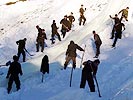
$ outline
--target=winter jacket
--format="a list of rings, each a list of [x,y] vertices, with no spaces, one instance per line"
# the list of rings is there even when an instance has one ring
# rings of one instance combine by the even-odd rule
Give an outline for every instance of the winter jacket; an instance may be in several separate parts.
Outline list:
[[[75,21],[75,20],[74,16],[70,15],[66,18],[68,18],[71,24],[73,24],[71,23]]]
[[[71,27],[71,26],[70,22],[66,19],[62,19],[60,22],[61,25],[62,23],[62,30],[68,30],[69,31]]]
[[[47,56],[44,56],[42,60],[40,72],[43,72],[41,73],[45,74],[45,72],[49,73],[49,61]]]
[[[52,33],[56,34],[57,32],[58,26],[57,28],[56,23],[54,23],[51,25],[52,31]]]
[[[94,36],[95,44],[97,45],[101,45],[102,43],[102,42],[98,34],[95,34]]]
[[[66,53],[66,55],[70,56],[71,57],[76,57],[77,56],[76,52],[76,48],[77,49],[81,51],[84,51],[81,47],[74,43],[70,43],[68,46]]]
[[[18,50],[24,50],[25,48],[25,44],[26,44],[25,40],[20,40],[15,42],[17,43],[15,44],[19,45],[18,48]]]
[[[115,29],[117,33],[118,32],[122,31],[122,27],[124,27],[125,30],[125,25],[123,23],[119,23],[115,25]]]
[[[89,61],[84,62],[83,65],[84,65],[83,72],[87,74],[87,75],[92,73],[93,71],[93,75],[96,75],[98,67],[98,66],[95,65],[93,61],[87,60]]]
[[[39,33],[37,38],[37,42],[40,41],[45,41],[43,40],[47,39],[46,34],[45,32],[40,32],[42,33]]]
[[[83,8],[81,8],[79,9],[80,15],[83,15],[85,11]]]
[[[128,10],[126,9],[122,9],[119,13],[119,15],[122,11],[122,16],[126,17],[127,19],[128,15]]]
[[[14,62],[11,63],[8,71],[7,77],[11,76],[16,77],[20,74],[20,75],[24,74],[22,73],[21,64],[19,63],[14,61]]]

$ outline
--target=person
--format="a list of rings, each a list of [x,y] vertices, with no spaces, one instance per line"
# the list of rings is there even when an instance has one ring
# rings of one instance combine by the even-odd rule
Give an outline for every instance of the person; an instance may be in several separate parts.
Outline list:
[[[126,7],[126,9],[122,9],[118,14],[122,13],[122,15],[120,19],[122,22],[123,17],[127,22],[128,20],[128,13],[129,7]]]
[[[58,40],[61,41],[60,35],[59,34],[57,30],[58,30],[58,26],[57,28],[56,23],[54,19],[53,22],[51,26],[52,30],[52,36],[51,34],[52,39],[51,37],[52,44],[56,43],[53,41],[55,40],[54,37],[56,34],[58,36]]]
[[[8,94],[10,93],[12,86],[14,80],[16,85],[17,91],[20,89],[20,85],[19,74],[22,76],[23,75],[21,67],[21,65],[18,61],[19,57],[18,59],[18,56],[14,55],[13,58],[14,61],[11,63],[7,74],[6,78],[9,78],[8,86],[7,90]]]
[[[83,20],[84,20],[83,22],[83,26],[85,24],[86,20],[85,15],[84,17],[84,13],[86,9],[87,8],[84,9],[82,4],[80,10],[79,8],[80,16],[79,21],[79,25],[81,25],[82,21]]]
[[[116,43],[118,39],[121,39],[122,35],[122,29],[123,27],[125,31],[125,25],[124,24],[120,22],[121,23],[119,23],[115,25],[115,29],[116,33],[115,32],[115,37],[112,47],[115,47]]]
[[[45,55],[42,60],[40,71],[41,72],[44,74],[47,72],[49,75],[49,60],[47,55]]]
[[[61,23],[62,25],[61,31],[64,39],[65,36],[67,31],[68,33],[71,29],[70,23],[67,19],[67,15],[63,16],[65,17],[60,21],[60,25]]]
[[[39,26],[38,24],[36,27],[38,31],[38,34],[42,33],[42,30]]]
[[[74,43],[75,42],[71,40],[69,45],[68,46],[66,53],[66,60],[64,64],[64,68],[65,70],[70,60],[74,61],[73,62],[73,67],[75,70],[76,66],[76,58],[77,54],[76,53],[76,49],[81,50],[79,51],[84,51],[81,47]]]
[[[22,52],[23,57],[23,61],[24,63],[26,58],[25,49],[26,51],[25,47],[26,41],[27,39],[25,37],[24,39],[17,41],[16,42],[17,46],[18,44],[18,55],[17,53],[18,57],[19,58],[21,54]]]
[[[115,17],[112,17],[110,14],[110,18],[114,20],[115,23],[112,30],[112,34],[110,35],[112,35],[110,39],[113,39],[114,38],[115,26],[117,24],[120,22],[120,19],[119,19],[117,14],[115,14]]]
[[[94,37],[96,48],[96,54],[94,58],[98,58],[98,57],[100,53],[100,47],[102,43],[102,42],[98,34],[97,35],[95,31],[93,31]]]
[[[75,21],[75,17],[73,16],[73,12],[71,12],[71,14],[67,17],[70,23],[71,28],[72,27],[72,23]]]
[[[88,84],[89,88],[90,88],[90,92],[95,92],[95,87],[93,77],[96,77],[97,69],[98,71],[98,66],[100,63],[99,59],[97,59],[93,61],[90,60],[86,61],[83,63],[84,67],[82,70],[81,82],[80,83],[80,88],[85,88],[86,82],[87,80]]]
[[[39,52],[39,46],[41,46],[41,52],[43,52],[44,48],[45,39],[47,39],[46,34],[44,29],[40,29],[43,30],[39,33],[38,34],[36,41],[37,42],[36,47],[37,51],[35,52]]]

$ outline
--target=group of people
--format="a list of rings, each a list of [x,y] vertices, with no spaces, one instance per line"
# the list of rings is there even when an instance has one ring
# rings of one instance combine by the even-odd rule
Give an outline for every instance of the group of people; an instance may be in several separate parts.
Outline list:
[[[18,54],[13,56],[13,62],[11,62],[6,78],[9,78],[7,92],[10,93],[12,86],[13,81],[15,81],[17,90],[21,89],[20,88],[20,84],[19,75],[23,75],[22,68],[21,70],[21,65],[18,61],[21,54],[23,55],[23,62],[25,62],[25,60],[26,56],[25,51],[27,51],[25,47],[26,41],[27,40],[25,37],[24,39],[15,42],[18,46]],[[98,66],[100,64],[100,60],[98,59],[97,59],[93,61],[90,60],[83,62],[84,67],[82,71],[81,81],[80,86],[80,88],[85,88],[86,81],[88,81],[88,84],[91,92],[95,92],[95,87],[93,77],[95,77],[97,72]],[[114,18],[110,14],[110,18],[114,19],[115,23],[115,24],[112,30],[112,35],[111,39],[113,39],[114,38],[114,34],[116,31],[115,38],[114,42],[112,46],[114,47],[118,38],[121,39],[122,29],[123,26],[125,30],[125,25],[122,23],[121,22],[124,17],[128,22],[127,16],[129,7],[127,7],[127,8],[120,11],[119,14],[122,12],[122,17],[119,19],[117,14],[116,13]],[[73,40],[71,40],[66,51],[66,60],[64,64],[64,69],[65,71],[70,60],[72,60],[74,70],[76,67],[76,55],[77,57],[76,51],[77,49],[84,52],[86,51],[79,46],[80,45],[75,44]],[[64,39],[66,32],[68,32],[70,29],[71,31],[72,24],[75,20],[75,19],[72,12],[71,12],[70,16],[65,15],[64,17],[60,22],[61,25],[62,23],[62,27],[61,31]],[[37,51],[35,52],[39,52],[39,46],[41,46],[41,52],[45,51],[44,50],[44,47],[45,39],[47,39],[47,37],[44,29],[42,29],[37,25],[36,27],[38,31],[38,35],[36,41],[37,42],[36,47]],[[100,53],[100,47],[102,43],[102,42],[99,35],[97,34],[95,30],[93,32],[96,49],[95,57],[93,58],[98,58]],[[44,75],[46,72],[49,73],[49,59],[47,55],[45,55],[42,60],[40,71],[40,73],[41,71]],[[58,32],[58,28],[56,25],[56,23],[54,19],[53,22],[51,26],[52,30],[51,40],[53,45],[54,43],[54,36],[57,35],[60,42],[61,40],[61,38]],[[79,26],[83,21],[83,25],[85,24],[86,18],[84,17],[84,13],[86,9],[83,9],[83,5],[81,5],[80,12]],[[67,20],[68,18],[69,20],[69,21]]]
[[[129,7],[126,7],[126,9],[122,9],[118,14],[115,14],[115,17],[112,17],[110,14],[110,18],[114,20],[114,25],[112,31],[111,38],[109,39],[113,39],[115,37],[114,41],[112,45],[112,47],[115,47],[116,45],[117,40],[122,38],[122,31],[123,33],[122,29],[126,30],[125,29],[125,26],[123,22],[122,24],[123,17],[127,22],[128,20],[128,11]],[[117,16],[121,13],[122,13],[121,18],[120,18]]]

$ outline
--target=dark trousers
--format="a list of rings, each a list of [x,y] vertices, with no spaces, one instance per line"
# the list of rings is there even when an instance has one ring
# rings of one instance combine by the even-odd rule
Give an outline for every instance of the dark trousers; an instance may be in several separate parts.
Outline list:
[[[64,39],[65,36],[67,31],[66,29],[62,29],[61,31]]]
[[[86,21],[86,17],[85,19],[84,15],[81,15],[79,21],[79,25],[81,25],[83,19],[83,25],[84,25]]]
[[[39,50],[40,45],[41,47],[41,52],[43,52],[44,48],[44,40],[38,40],[36,45],[37,51],[38,53]]]
[[[53,31],[51,36],[52,38],[52,44],[53,42],[54,36],[57,35],[59,41],[61,41],[61,39],[59,33],[55,33]]]
[[[23,62],[25,62],[25,59],[26,55],[24,50],[19,50],[18,48],[18,55],[17,53],[18,57],[19,58],[22,52],[23,58]]]
[[[91,73],[87,72],[87,73],[83,71],[82,72],[81,80],[80,87],[81,88],[85,88],[86,82],[87,81],[91,92],[95,92],[95,87],[93,77]]]
[[[115,27],[114,25],[112,31],[111,35],[111,39],[115,38],[114,37]]]
[[[7,87],[8,93],[9,93],[12,87],[13,81],[15,81],[16,87],[18,91],[20,88],[20,81],[18,76],[10,76],[8,84],[8,89]]]
[[[121,39],[121,36],[122,32],[121,31],[117,31],[115,35],[115,37],[114,42],[112,46],[115,47],[116,43],[118,39]]]
[[[100,46],[102,45],[96,44],[96,56],[99,56],[100,52]]]

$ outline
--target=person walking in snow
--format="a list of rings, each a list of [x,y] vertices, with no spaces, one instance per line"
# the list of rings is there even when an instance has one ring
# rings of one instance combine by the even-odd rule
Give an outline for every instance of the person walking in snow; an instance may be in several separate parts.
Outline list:
[[[93,31],[94,38],[96,47],[96,54],[94,58],[98,58],[98,57],[100,53],[100,47],[102,43],[102,42],[98,34],[97,35],[95,31]]]
[[[22,52],[23,57],[23,61],[24,63],[26,58],[25,49],[26,51],[25,47],[26,41],[27,39],[25,37],[24,39],[17,41],[16,42],[17,46],[18,44],[18,55],[17,53],[18,57],[18,60]]]
[[[75,19],[73,15],[73,12],[71,12],[71,14],[67,17],[70,23],[71,28],[72,27],[72,23],[76,20]]]
[[[80,10],[79,8],[80,16],[79,21],[79,25],[81,25],[83,19],[83,26],[85,24],[86,20],[85,15],[84,17],[84,13],[86,9],[87,8],[84,9],[82,4]]]
[[[17,91],[20,89],[20,85],[19,74],[22,76],[23,75],[21,67],[21,65],[18,61],[19,57],[18,59],[18,56],[14,55],[13,58],[14,61],[11,63],[7,74],[6,78],[9,78],[8,86],[7,90],[8,94],[10,93],[12,86],[14,80],[16,85]]]
[[[77,57],[76,51],[77,49],[81,51],[84,51],[81,47],[74,43],[74,41],[70,41],[70,45],[69,43],[66,53],[66,60],[64,64],[64,68],[65,70],[70,60],[74,61],[73,62],[73,67],[75,70],[76,66],[76,55]]]
[[[54,42],[55,38],[54,38],[56,34],[57,36],[59,41],[61,41],[60,35],[59,34],[57,30],[58,30],[58,26],[57,28],[56,23],[54,19],[53,22],[51,26],[52,30],[52,36],[51,34],[52,39],[51,37],[52,44],[56,43]]]
[[[37,51],[35,52],[39,52],[39,46],[41,46],[41,52],[43,52],[44,48],[45,39],[47,39],[46,34],[44,29],[41,29],[41,32],[39,33],[38,34],[36,41],[37,42],[36,47]]]
[[[49,75],[49,60],[47,55],[45,55],[42,60],[40,71],[41,72],[44,74],[47,72]]]
[[[60,24],[62,24],[61,33],[62,31],[63,39],[65,37],[66,33],[67,32],[71,30],[71,25],[69,21],[67,19],[67,15],[63,16],[65,17],[60,21]]]
[[[110,35],[112,35],[110,39],[113,39],[114,38],[115,26],[117,24],[120,22],[120,19],[119,19],[117,14],[115,14],[115,17],[112,17],[110,14],[110,18],[114,20],[115,23],[112,30],[112,34]]]
[[[120,20],[122,21],[123,17],[127,22],[128,20],[128,13],[129,7],[126,7],[126,9],[122,9],[118,14],[122,13]]]
[[[80,83],[80,88],[85,88],[86,82],[87,81],[88,82],[88,86],[89,86],[91,92],[95,92],[95,87],[93,77],[96,77],[97,69],[98,71],[98,66],[100,63],[99,59],[97,59],[93,61],[90,60],[86,61],[83,63],[84,67],[82,70],[81,82]]]
[[[124,24],[120,22],[121,23],[116,24],[115,27],[115,33],[116,31],[115,36],[114,42],[112,46],[113,47],[115,47],[116,43],[118,39],[121,39],[122,35],[122,29],[123,27],[125,31],[125,25]]]

